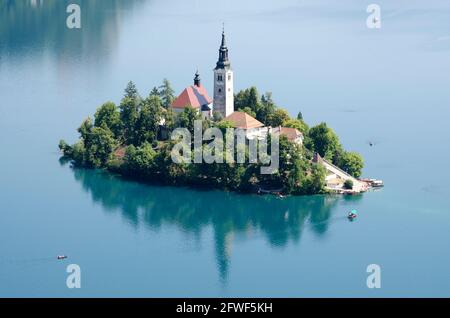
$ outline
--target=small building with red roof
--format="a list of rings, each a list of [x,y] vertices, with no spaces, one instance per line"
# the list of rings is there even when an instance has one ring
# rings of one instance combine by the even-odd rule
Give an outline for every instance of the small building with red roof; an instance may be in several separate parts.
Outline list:
[[[212,114],[212,104],[213,100],[209,96],[205,88],[201,83],[199,74],[200,73],[196,72],[194,80],[194,85],[186,87],[174,101],[171,106],[175,113],[179,113],[183,111],[186,107],[191,107],[201,112],[203,118],[207,119],[211,118]]]
[[[300,145],[303,144],[304,137],[302,133],[297,129],[296,128],[284,127],[279,126],[272,129],[272,131],[271,131],[273,134],[284,135],[291,141]]]
[[[248,114],[244,112],[239,111],[235,111],[228,116],[223,119],[228,121],[232,124],[234,128],[244,130],[247,139],[251,139],[258,138],[258,139],[265,138],[268,132],[268,127],[264,127],[264,124],[260,122],[256,119]]]

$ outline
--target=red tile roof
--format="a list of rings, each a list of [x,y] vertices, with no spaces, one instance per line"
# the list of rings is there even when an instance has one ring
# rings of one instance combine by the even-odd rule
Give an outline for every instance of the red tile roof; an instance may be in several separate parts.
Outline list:
[[[303,135],[300,131],[295,128],[285,127],[278,127],[274,128],[274,133],[280,133],[280,135],[285,135],[288,139],[289,140],[293,141],[297,139],[298,137],[302,137]]]
[[[208,104],[212,103],[212,99],[209,96],[204,86],[200,85],[200,86],[193,85],[188,87],[184,89],[180,95],[176,98],[172,104],[172,108],[184,108],[188,106],[195,108],[199,108],[204,105],[208,105]]]
[[[251,116],[244,112],[235,111],[224,119],[225,120],[229,121],[233,124],[235,128],[248,129],[262,127],[265,125],[263,124]]]
[[[123,147],[119,147],[114,153],[115,157],[118,159],[123,159],[125,157],[126,151],[126,147],[122,146]]]

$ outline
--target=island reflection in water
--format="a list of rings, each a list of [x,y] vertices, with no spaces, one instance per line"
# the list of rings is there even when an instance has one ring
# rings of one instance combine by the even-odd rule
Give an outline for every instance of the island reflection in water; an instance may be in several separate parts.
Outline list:
[[[121,26],[121,19],[126,12],[130,12],[139,4],[146,0],[53,0],[6,0],[0,2],[0,56],[8,56],[16,58],[32,54],[37,55],[48,53],[59,60],[70,60],[75,57],[88,62],[101,62],[117,44]],[[79,4],[81,12],[81,29],[69,29],[65,23],[69,15],[66,11],[69,4]]]
[[[238,235],[249,238],[260,234],[274,248],[280,248],[285,246],[290,242],[298,243],[306,226],[319,236],[324,235],[330,225],[334,222],[347,221],[345,215],[333,216],[333,208],[341,197],[320,195],[289,197],[282,199],[272,196],[242,195],[234,193],[218,191],[205,191],[174,187],[149,185],[125,180],[102,171],[78,168],[72,168],[76,181],[80,183],[84,191],[90,194],[93,201],[102,205],[105,212],[119,212],[127,223],[136,228],[144,226],[155,231],[167,225],[175,225],[185,232],[200,236],[204,228],[212,227],[214,233],[216,262],[222,283],[227,280],[228,270],[230,263],[231,245],[234,237]],[[361,196],[345,197],[345,200],[359,200]]]

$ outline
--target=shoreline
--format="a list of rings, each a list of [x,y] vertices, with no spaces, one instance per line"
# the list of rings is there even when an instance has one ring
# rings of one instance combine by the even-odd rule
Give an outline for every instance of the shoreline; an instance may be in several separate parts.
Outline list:
[[[282,192],[282,189],[274,189],[270,190],[264,189],[259,185],[255,185],[251,188],[238,190],[225,187],[216,186],[211,182],[202,184],[189,182],[168,182],[161,179],[151,179],[128,174],[121,172],[120,169],[114,169],[106,167],[102,168],[96,168],[79,165],[72,159],[62,156],[59,161],[65,161],[61,164],[65,165],[68,164],[71,169],[81,169],[95,171],[99,171],[108,175],[124,181],[133,182],[150,186],[164,186],[179,188],[185,188],[196,191],[221,191],[229,193],[234,193],[244,195],[273,196],[282,199],[288,197],[309,197],[319,195],[331,196],[358,195],[377,189],[381,189],[382,187],[369,186],[363,191],[356,191],[349,189],[333,189],[325,187],[323,191],[315,193],[295,194]],[[362,182],[368,183],[365,179],[358,179]]]

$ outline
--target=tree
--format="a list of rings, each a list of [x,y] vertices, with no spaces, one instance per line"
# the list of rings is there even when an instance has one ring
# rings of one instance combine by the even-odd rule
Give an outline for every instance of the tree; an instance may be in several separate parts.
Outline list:
[[[246,107],[240,110],[240,111],[244,112],[251,116],[255,118],[256,117],[256,113],[249,107]]]
[[[163,107],[162,112],[164,120],[164,126],[169,130],[173,130],[175,127],[176,120],[176,116],[172,108],[164,109]]]
[[[171,154],[172,149],[175,144],[175,141],[170,141],[162,146],[156,154],[154,161],[156,165],[158,171],[158,175],[161,181],[172,184],[184,183],[189,179],[190,173],[190,167],[195,166],[191,164],[185,163],[177,163],[173,162]]]
[[[163,118],[161,102],[159,97],[155,96],[150,96],[143,101],[135,127],[135,131],[134,144],[139,146],[145,142],[151,143],[157,139],[160,124]]]
[[[240,91],[235,95],[234,104],[236,110],[245,112],[251,115],[264,124],[268,126],[272,123],[270,119],[272,119],[272,121],[276,120],[277,116],[283,115],[284,120],[290,118],[286,111],[278,109],[273,100],[271,92],[267,92],[260,97],[260,96],[256,87],[251,87]],[[283,121],[279,122],[278,121],[275,123],[280,123]]]
[[[353,185],[354,185],[352,180],[351,179],[347,179],[347,181],[346,179],[343,185],[343,188],[346,189],[350,190],[353,189]]]
[[[277,107],[276,106],[272,99],[272,94],[271,92],[267,92],[261,96],[261,105],[258,110],[258,113],[256,114],[256,118],[260,121],[265,124],[267,124],[267,120],[269,116],[269,115],[274,113]]]
[[[199,112],[195,109],[189,106],[184,108],[183,112],[181,112],[178,116],[177,121],[178,127],[187,128],[190,132],[192,135],[194,132],[194,121],[197,120],[201,119]]]
[[[292,128],[294,128],[298,130],[304,135],[306,135],[308,131],[309,127],[308,126],[303,120],[295,119],[289,119],[283,123],[282,126]]]
[[[235,109],[239,111],[243,111],[243,109],[248,108],[256,114],[257,114],[260,107],[260,99],[259,94],[255,86],[247,89],[239,91],[235,96],[234,103]]]
[[[159,94],[162,100],[162,106],[167,109],[171,106],[175,98],[174,91],[171,86],[170,82],[167,79],[163,79],[163,83],[159,88]]]
[[[259,94],[256,88],[257,87],[252,87],[248,90],[247,99],[247,103],[246,107],[248,107],[253,111],[257,114],[260,107],[260,101]]]
[[[86,140],[88,140],[90,135],[92,131],[93,126],[92,121],[90,117],[87,118],[87,119],[83,121],[81,125],[78,129],[77,131],[80,133],[81,139]]]
[[[280,109],[277,109],[272,113],[267,116],[267,118],[266,125],[274,127],[280,126],[284,125],[282,124],[291,118],[290,117],[287,111],[283,109],[279,108]]]
[[[150,93],[150,96],[160,96],[160,93],[157,87],[153,87],[153,88]]]
[[[85,150],[84,141],[82,140],[80,140],[72,146],[72,152],[71,157],[77,165],[82,166],[86,165],[85,158]]]
[[[301,111],[299,111],[297,117],[298,120],[303,120],[303,116]]]
[[[111,130],[116,138],[120,137],[122,130],[122,124],[119,111],[116,105],[111,102],[107,102],[97,109],[94,117],[95,119],[94,126],[97,127],[107,128]]]
[[[226,134],[227,128],[234,128],[234,124],[230,121],[226,120],[222,120],[222,121],[215,123],[215,127],[216,127],[221,130],[222,133],[224,138],[224,143],[226,139]]]
[[[353,152],[343,152],[339,157],[336,164],[343,170],[349,174],[356,178],[360,178],[362,171],[363,166],[364,168],[364,162],[362,156],[357,153]]]
[[[300,147],[296,144],[288,140],[286,136],[282,135],[280,139],[280,168],[279,168],[282,179],[282,183],[284,187],[284,191],[287,193],[294,193],[297,189],[302,178],[305,172],[304,164],[304,160],[302,158],[302,151]]]
[[[300,158],[301,151],[298,145],[288,140],[285,135],[281,135],[279,139],[279,150],[278,154],[279,160],[278,170],[271,174],[261,174],[257,177],[260,185],[264,187],[277,188],[283,187],[286,193],[290,193],[294,190],[295,184],[299,181],[301,170],[298,169],[301,162],[301,156]],[[271,144],[271,138],[269,138],[268,143]],[[269,145],[267,149],[272,149]],[[259,166],[263,166],[262,162]]]
[[[319,155],[329,160],[331,160],[335,163],[334,161],[340,151],[342,151],[342,147],[339,141],[339,138],[331,128],[327,127],[326,123],[320,123],[319,125],[315,126],[310,129],[308,134],[310,138],[311,142],[312,151],[319,153]]]
[[[119,107],[120,109],[120,117],[122,124],[123,130],[123,134],[126,144],[134,144],[136,139],[136,125],[139,115],[139,111],[140,105],[142,101],[134,83],[130,81],[127,86],[125,90],[125,94],[123,98]]]
[[[128,97],[123,98],[119,107],[120,109],[120,118],[122,123],[124,139],[125,139],[125,143],[130,144],[134,144],[136,139],[136,124],[139,117],[139,105],[137,101],[138,100]]]
[[[125,89],[125,93],[124,97],[130,98],[133,99],[138,99],[139,93],[138,95],[138,91],[135,85],[131,80],[130,82],[128,82],[127,86]]]
[[[72,147],[67,144],[64,140],[60,140],[59,144],[58,146],[60,150],[63,154],[63,156],[68,156],[70,157],[72,153]]]
[[[111,155],[113,151],[117,145],[112,132],[108,128],[98,127],[93,127],[88,139],[84,141],[85,154],[84,155],[84,162],[89,166],[97,168],[105,166]]]
[[[153,174],[156,170],[155,162],[156,152],[149,143],[145,142],[142,146],[137,148],[132,145],[127,147],[125,154],[125,162],[124,166],[127,174],[132,174],[138,176],[149,176]]]
[[[223,131],[224,131],[228,128],[233,128],[234,126],[234,125],[231,121],[227,120],[223,120],[221,121],[217,123],[216,122],[216,127],[222,130]]]
[[[307,179],[306,186],[303,190],[305,195],[306,194],[317,194],[322,192],[324,187],[326,174],[325,169],[322,165],[314,163],[312,163],[311,166],[311,172]]]

